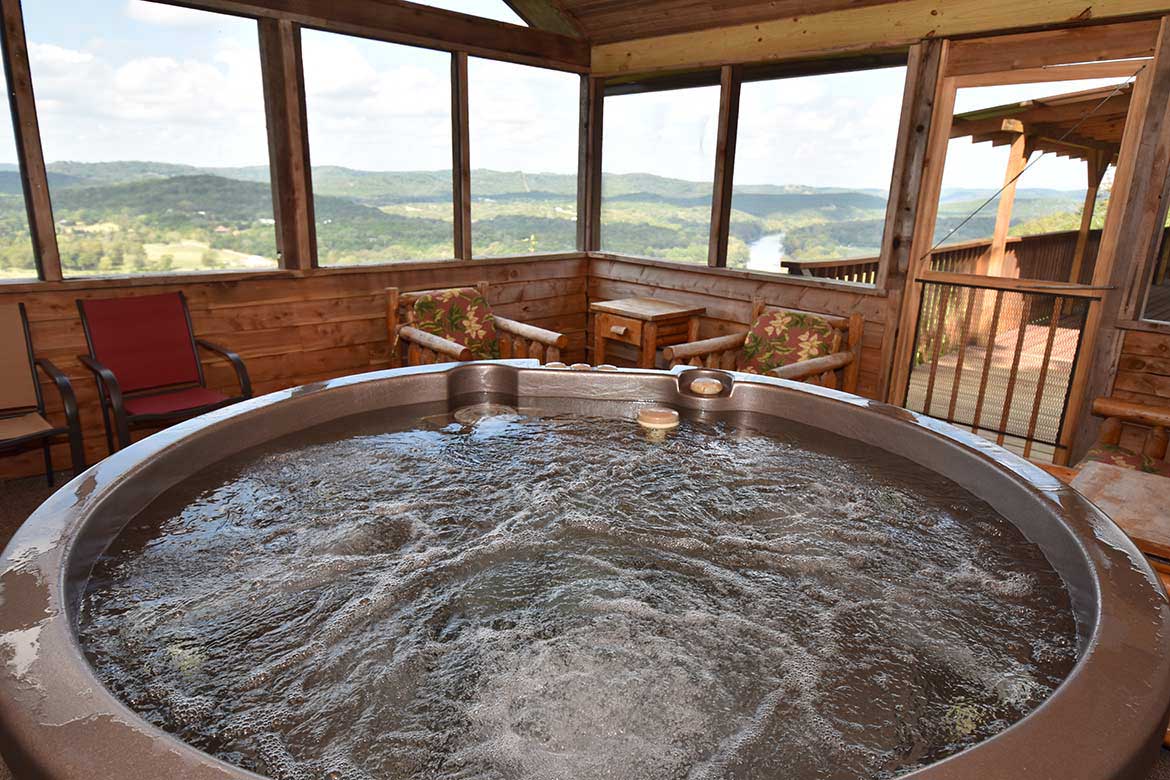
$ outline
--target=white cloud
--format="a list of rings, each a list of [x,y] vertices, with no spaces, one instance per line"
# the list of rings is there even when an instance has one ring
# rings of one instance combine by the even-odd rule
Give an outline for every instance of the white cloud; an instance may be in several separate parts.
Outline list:
[[[217,16],[211,13],[154,2],[147,2],[143,0],[127,0],[124,11],[126,16],[135,21],[159,25],[178,27],[191,27],[214,26],[218,21]]]
[[[263,164],[268,157],[258,50],[249,51],[229,39],[211,45],[206,59],[171,57],[135,57],[119,63],[111,60],[105,50],[98,54],[31,42],[29,51],[46,154],[49,160],[93,161],[143,159],[199,165],[227,165]]]

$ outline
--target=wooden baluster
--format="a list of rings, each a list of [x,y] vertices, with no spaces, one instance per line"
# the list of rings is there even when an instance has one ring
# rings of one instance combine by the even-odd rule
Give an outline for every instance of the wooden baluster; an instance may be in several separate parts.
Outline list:
[[[835,371],[828,371],[821,375],[821,385],[831,389],[837,389],[838,385],[837,379],[837,375]]]
[[[950,286],[943,286],[940,293],[937,314],[937,324],[935,330],[930,370],[923,407],[925,415],[932,415],[933,394],[936,380],[938,365],[946,323],[947,307],[951,290]]]
[[[561,354],[559,348],[552,346],[546,350],[546,362],[561,362]]]
[[[976,404],[972,422],[972,432],[977,433],[980,425],[987,384],[998,333],[998,325],[1002,308],[1003,290],[998,290],[995,295],[992,318],[989,328],[989,333],[983,357],[983,367],[979,389],[976,398]]]
[[[421,365],[421,351],[420,346],[412,342],[408,342],[408,357],[407,364],[413,366]]]
[[[1018,318],[1017,337],[1007,387],[1005,393],[1001,419],[997,436],[997,444],[1003,446],[1012,408],[1012,403],[1025,341],[1027,323],[1029,318],[1028,311],[1030,307],[1028,298],[1021,293],[1021,313]]]
[[[512,343],[510,337],[506,334],[501,333],[499,336],[499,350],[501,359],[511,359],[513,356]]]
[[[1053,350],[1055,337],[1064,302],[1064,298],[1056,297],[1053,302],[1053,309],[1050,315],[1050,324],[1044,353],[1037,381],[1037,387],[1027,433],[1023,455],[1026,459],[1030,456],[1045,388]]]
[[[713,352],[706,356],[705,362],[705,366],[712,369],[717,368],[719,359],[719,353]]]
[[[726,370],[736,370],[737,350],[725,350],[721,353],[720,368]]]
[[[426,365],[431,365],[437,363],[437,356],[435,352],[428,348],[422,348],[422,363]]]
[[[528,357],[541,361],[543,354],[543,347],[538,341],[530,341],[527,348]]]
[[[700,368],[704,367],[701,357],[695,357],[691,359],[690,364],[693,367]]]
[[[967,303],[959,338],[959,349],[957,357],[950,401],[947,418],[947,422],[954,422],[967,344],[969,338],[971,321],[973,313],[975,299],[978,291],[971,289],[967,289]]]

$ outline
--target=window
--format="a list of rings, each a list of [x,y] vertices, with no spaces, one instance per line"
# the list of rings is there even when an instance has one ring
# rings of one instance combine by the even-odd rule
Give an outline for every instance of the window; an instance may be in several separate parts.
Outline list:
[[[1092,276],[1097,244],[1108,204],[1114,160],[1129,103],[1129,87],[1125,79],[1036,83],[960,89],[956,95],[955,117],[948,147],[934,237],[935,247],[930,263],[935,270],[1061,281],[1088,281]],[[1093,209],[1085,241],[1077,241],[1087,203]],[[1043,133],[1023,132],[1040,127]]]
[[[762,271],[813,275],[872,282],[880,252],[905,79],[905,67],[890,68],[745,83],[741,95],[727,266]],[[853,265],[828,263],[847,259],[867,261]]]
[[[263,269],[276,267],[275,225],[269,179],[267,134],[255,21],[136,0],[64,0],[24,4],[29,53],[64,275],[187,272],[221,269]]]
[[[1165,220],[1158,254],[1151,272],[1147,294],[1142,314],[1142,319],[1161,322],[1170,323],[1170,213]]]
[[[419,0],[422,4],[434,7],[513,24],[520,26],[527,26],[525,22],[517,15],[507,3],[502,0]]]
[[[469,58],[469,92],[472,216],[472,243],[475,257],[573,251],[576,247],[576,208],[579,102],[579,77],[572,74],[477,58]]]
[[[670,91],[606,96],[603,123],[603,183],[601,225],[602,249],[621,254],[706,264],[708,252],[719,99],[719,86],[705,86]]]
[[[33,252],[26,207],[11,121],[3,118],[0,122],[0,282],[18,280],[31,280],[37,278],[37,271]]]
[[[451,55],[414,47],[305,30],[302,38],[319,262],[323,266],[453,258],[453,213],[451,99]]]

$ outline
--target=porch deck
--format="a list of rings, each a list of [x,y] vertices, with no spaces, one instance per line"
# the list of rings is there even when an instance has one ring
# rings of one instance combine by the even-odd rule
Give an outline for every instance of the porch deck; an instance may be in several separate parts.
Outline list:
[[[911,373],[907,398],[908,408],[969,428],[1017,453],[1041,461],[1051,461],[1055,453],[1053,444],[1057,439],[1080,336],[1079,329],[1057,327],[1042,383],[1041,373],[1048,344],[1049,326],[1026,324],[1022,338],[1018,328],[1001,332],[990,347],[968,345],[965,349],[939,357],[931,386],[931,363],[918,365]],[[1033,425],[1036,442],[1028,449],[1025,435]]]

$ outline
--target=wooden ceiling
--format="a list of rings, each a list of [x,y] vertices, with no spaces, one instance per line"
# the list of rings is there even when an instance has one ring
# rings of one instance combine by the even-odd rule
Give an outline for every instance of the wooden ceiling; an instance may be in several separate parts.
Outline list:
[[[1010,144],[1020,134],[1027,136],[1035,149],[1066,157],[1090,161],[1102,156],[1106,163],[1114,161],[1119,151],[1132,93],[1132,84],[1110,86],[1018,102],[956,115],[952,124],[951,138],[971,137],[976,142],[990,141],[996,146]]]
[[[607,43],[756,22],[850,8],[888,4],[898,0],[568,0],[556,0],[555,5],[578,26],[581,35],[593,43]],[[517,0],[513,6],[527,19],[523,6],[533,4]],[[536,19],[527,20],[540,26]]]

